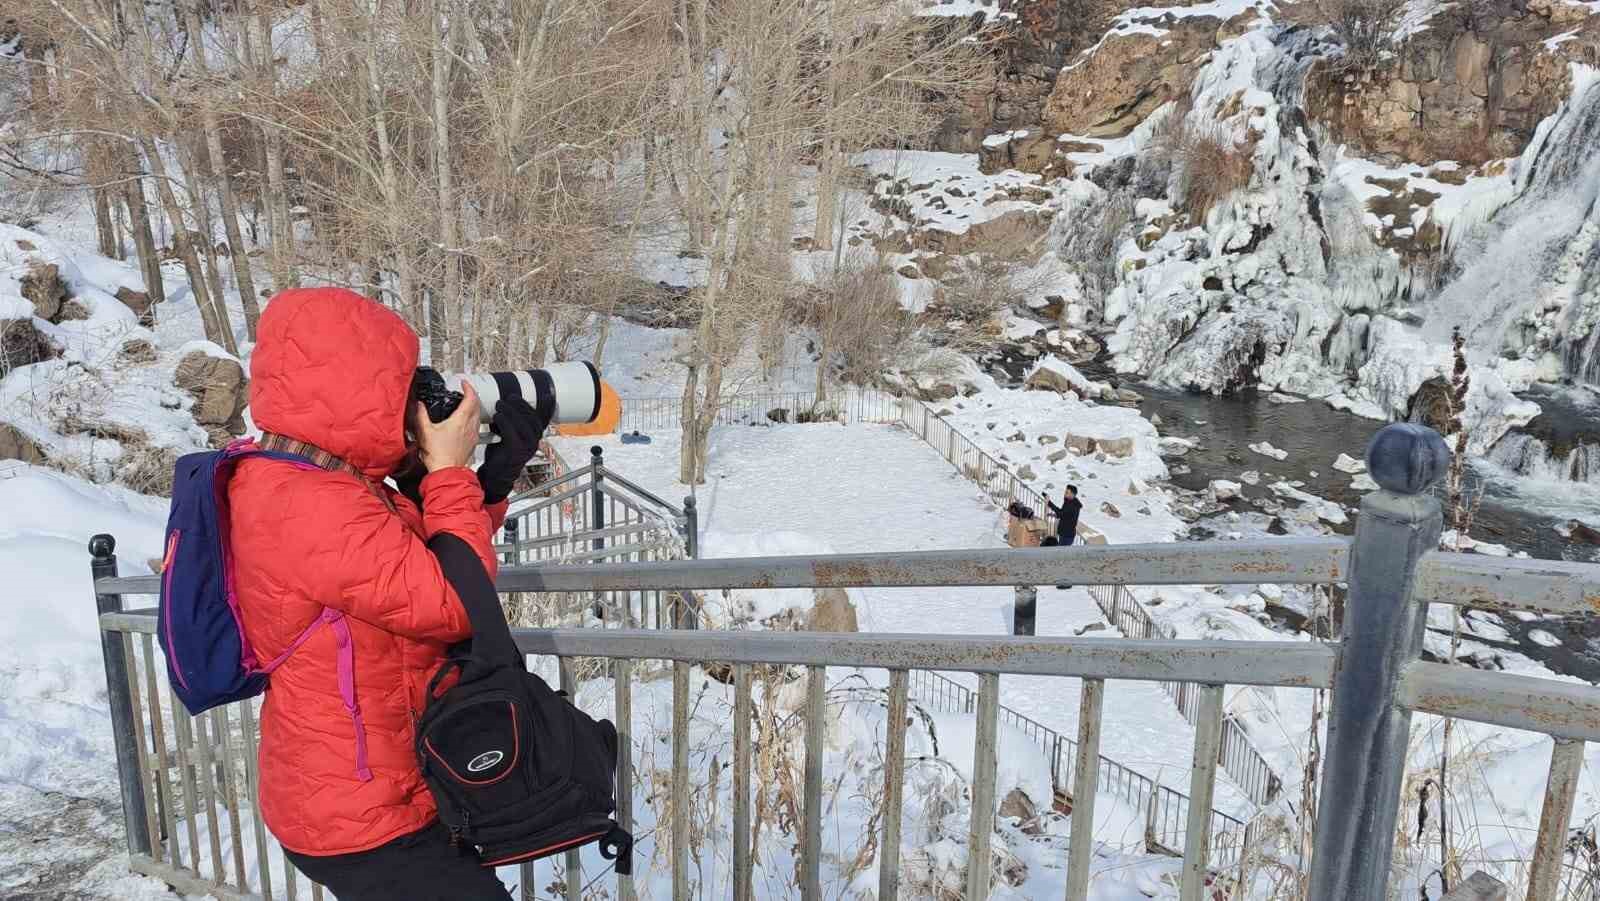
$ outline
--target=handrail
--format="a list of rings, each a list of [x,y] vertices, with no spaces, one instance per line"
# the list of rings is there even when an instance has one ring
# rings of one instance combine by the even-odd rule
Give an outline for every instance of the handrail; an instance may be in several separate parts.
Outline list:
[[[664,500],[650,491],[639,486],[630,480],[618,474],[608,466],[604,471],[606,483],[621,485],[626,489],[638,495],[643,499],[666,509],[673,515],[680,518],[684,516],[684,512],[682,508]]]
[[[1364,497],[1353,545],[1333,539],[867,554],[505,568],[498,587],[502,592],[596,592],[668,589],[1040,584],[1065,578],[1082,585],[1345,582],[1349,588],[1339,644],[1115,638],[1059,638],[598,629],[516,630],[520,648],[562,658],[563,686],[578,678],[570,658],[608,658],[620,734],[633,735],[631,660],[671,660],[672,760],[669,770],[652,762],[648,779],[673,812],[654,835],[679,898],[689,897],[694,838],[688,741],[691,669],[699,663],[730,663],[726,688],[711,688],[735,710],[732,745],[734,823],[750,824],[752,680],[795,676],[770,671],[771,665],[803,666],[804,786],[794,810],[800,842],[795,878],[810,899],[822,896],[825,729],[828,666],[888,669],[883,797],[894,800],[872,837],[887,863],[900,848],[909,673],[947,669],[977,674],[968,846],[979,865],[966,868],[966,898],[987,897],[995,816],[1000,673],[1082,678],[1074,797],[1067,894],[1071,901],[1086,900],[1106,679],[1182,683],[1185,710],[1192,701],[1196,723],[1188,801],[1147,805],[1146,847],[1182,842],[1181,899],[1198,901],[1216,881],[1216,864],[1232,862],[1212,808],[1217,770],[1226,753],[1225,687],[1233,684],[1326,689],[1327,735],[1315,797],[1313,835],[1307,901],[1387,897],[1414,711],[1540,732],[1555,738],[1525,894],[1529,901],[1554,901],[1559,890],[1586,743],[1600,740],[1600,691],[1589,685],[1422,662],[1428,603],[1453,586],[1460,602],[1572,609],[1600,578],[1600,565],[1539,564],[1436,553],[1444,518],[1439,500],[1425,493],[1448,463],[1448,447],[1436,433],[1402,423],[1380,430],[1368,451],[1369,468],[1382,489]],[[195,719],[170,706],[173,744],[163,738],[156,618],[150,611],[122,612],[125,593],[154,593],[158,578],[116,579],[115,542],[102,534],[90,543],[129,866],[164,876],[167,863],[206,884],[247,883],[239,829],[231,830],[235,875],[224,874],[216,829],[211,834],[212,873],[202,872],[195,810],[218,796],[236,804],[253,777],[254,703],[223,705]],[[751,897],[751,831],[732,832],[735,892]],[[618,743],[619,773],[632,773],[637,739]],[[565,858],[569,889],[581,888],[578,854]],[[897,870],[885,870],[879,897],[893,899]],[[619,796],[619,816],[630,826],[634,793]],[[207,732],[223,737],[220,769]],[[259,842],[260,880],[272,873]],[[173,821],[189,829],[186,855]],[[617,888],[624,898],[634,888],[624,875]]]

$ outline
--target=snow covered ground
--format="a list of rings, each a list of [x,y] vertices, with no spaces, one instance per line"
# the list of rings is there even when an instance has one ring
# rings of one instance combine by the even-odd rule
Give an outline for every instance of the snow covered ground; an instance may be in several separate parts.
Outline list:
[[[720,427],[712,431],[707,483],[698,489],[702,557],[925,550],[1005,546],[1003,511],[944,459],[909,433],[894,426],[822,424]],[[1101,753],[1181,791],[1187,791],[1193,733],[1155,683],[1124,682],[1108,685]],[[861,631],[989,635],[1009,635],[1014,590],[1003,588],[861,589],[855,592]],[[675,500],[688,492],[678,480],[677,433],[656,433],[650,445],[622,444],[618,439],[558,439],[557,446],[568,459],[581,459],[592,445],[602,446],[607,466],[663,497]],[[1130,510],[1127,525],[1086,508],[1083,522],[1112,531],[1114,541],[1165,540],[1178,521],[1169,511],[1140,518],[1123,492],[1140,476],[1152,477],[1160,459],[1141,442],[1141,452],[1126,464],[1083,458],[1079,467],[1118,472],[1125,480],[1112,489],[1110,475],[1101,479]],[[1001,703],[1064,734],[1076,736],[1080,683],[1073,679],[1009,676],[1001,679]],[[1086,626],[1105,621],[1084,588],[1061,591],[1045,585],[1038,602],[1037,635],[1073,636]],[[1116,407],[1075,407],[1061,397],[1041,392],[1002,392],[1012,416],[1031,408],[1066,405],[1062,414],[1086,431],[1103,422],[1147,423],[1130,410]],[[1218,808],[1238,814],[1246,803],[1230,785],[1219,785]],[[797,590],[783,603],[755,602],[760,609],[809,603],[809,591]],[[1148,519],[1147,531],[1135,531],[1130,521]],[[1139,495],[1159,504],[1159,494]]]

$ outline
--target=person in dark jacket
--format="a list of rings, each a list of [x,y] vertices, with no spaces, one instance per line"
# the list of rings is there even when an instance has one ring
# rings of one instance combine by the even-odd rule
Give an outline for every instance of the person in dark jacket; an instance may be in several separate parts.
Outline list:
[[[1063,500],[1060,506],[1045,501],[1051,512],[1057,516],[1057,524],[1056,545],[1069,548],[1076,542],[1078,522],[1082,504],[1077,495],[1077,485],[1068,485],[1064,491]],[[1057,589],[1066,589],[1072,586],[1065,584],[1057,584]]]

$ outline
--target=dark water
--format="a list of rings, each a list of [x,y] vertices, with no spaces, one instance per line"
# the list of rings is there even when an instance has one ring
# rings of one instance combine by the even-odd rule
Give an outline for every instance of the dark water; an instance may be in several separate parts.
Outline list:
[[[1337,502],[1353,511],[1359,507],[1360,493],[1352,489],[1352,477],[1331,467],[1340,452],[1361,460],[1369,439],[1384,423],[1332,409],[1318,400],[1279,405],[1253,390],[1222,398],[1140,385],[1135,388],[1146,397],[1140,411],[1147,417],[1159,415],[1162,435],[1199,440],[1200,445],[1183,457],[1168,460],[1174,470],[1187,465],[1189,473],[1173,475],[1173,484],[1190,489],[1204,489],[1214,478],[1238,482],[1241,471],[1259,470],[1262,484],[1243,487],[1247,498],[1270,496],[1269,484],[1280,480],[1305,482],[1303,491]],[[1569,541],[1556,529],[1575,517],[1600,515],[1600,509],[1582,486],[1526,479],[1483,463],[1468,470],[1468,491],[1484,493],[1470,536],[1544,559],[1600,560],[1600,547]],[[1248,445],[1264,441],[1290,454],[1283,462],[1250,451]],[[1353,521],[1339,530],[1351,532]]]
[[[1145,416],[1159,416],[1162,435],[1199,440],[1199,445],[1182,457],[1169,459],[1175,486],[1196,490],[1205,489],[1214,478],[1240,482],[1239,474],[1251,469],[1261,473],[1260,484],[1242,486],[1246,499],[1271,497],[1269,485],[1277,481],[1304,481],[1303,491],[1340,503],[1351,511],[1351,522],[1336,529],[1347,534],[1353,530],[1361,493],[1351,489],[1351,476],[1331,467],[1340,452],[1362,459],[1367,442],[1383,423],[1337,411],[1318,401],[1279,405],[1252,391],[1225,399],[1140,385],[1135,387],[1145,398],[1140,407]],[[1539,558],[1584,561],[1600,559],[1600,548],[1566,539],[1555,528],[1574,516],[1600,516],[1600,504],[1585,486],[1521,478],[1486,463],[1468,470],[1469,491],[1484,492],[1471,535]],[[1470,640],[1491,648],[1517,652],[1542,663],[1559,673],[1600,683],[1600,618],[1539,618],[1525,621],[1510,617],[1490,619],[1511,633],[1504,642],[1473,635]],[[1588,427],[1572,423],[1570,408],[1551,402],[1545,409],[1561,431],[1585,431]],[[1282,462],[1250,451],[1247,445],[1265,440],[1290,455]],[[1537,629],[1555,636],[1561,643],[1548,647],[1530,636]]]

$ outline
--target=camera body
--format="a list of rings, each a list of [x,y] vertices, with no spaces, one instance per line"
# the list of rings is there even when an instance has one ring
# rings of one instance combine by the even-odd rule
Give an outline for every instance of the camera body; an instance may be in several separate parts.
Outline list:
[[[462,382],[470,382],[480,398],[480,420],[487,424],[492,418],[499,400],[505,397],[520,397],[542,413],[548,411],[551,423],[592,423],[599,415],[601,399],[600,376],[593,364],[583,361],[556,364],[547,368],[471,374],[443,374],[430,367],[418,366],[412,381],[412,397],[423,404],[431,421],[440,423],[456,410],[464,396],[460,388]]]

